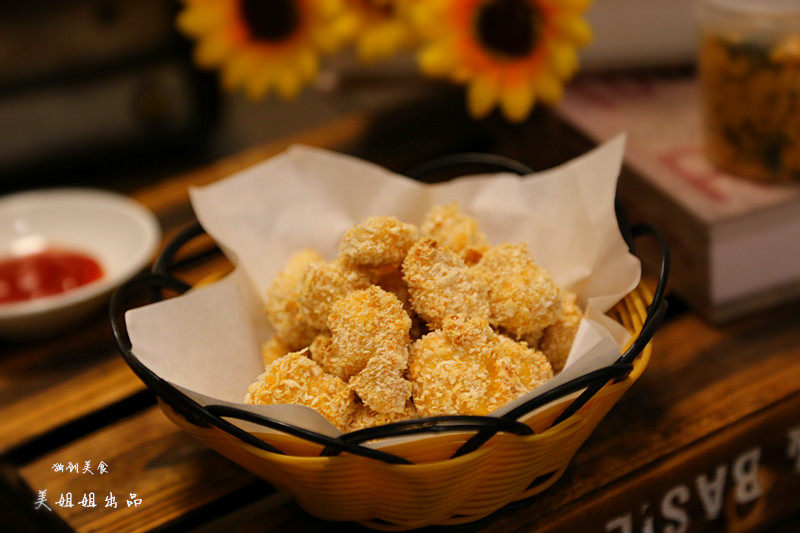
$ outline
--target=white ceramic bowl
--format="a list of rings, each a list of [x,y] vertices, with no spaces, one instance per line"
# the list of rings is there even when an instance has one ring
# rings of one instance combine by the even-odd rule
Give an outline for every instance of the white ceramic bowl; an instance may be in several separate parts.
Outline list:
[[[0,198],[0,257],[5,258],[21,249],[35,250],[43,245],[83,252],[93,257],[103,268],[103,276],[97,280],[63,293],[16,303],[0,304],[0,337],[20,339],[47,336],[65,330],[101,307],[114,289],[146,267],[153,258],[160,241],[160,229],[156,217],[140,204],[122,195],[92,189],[51,189],[15,194]]]

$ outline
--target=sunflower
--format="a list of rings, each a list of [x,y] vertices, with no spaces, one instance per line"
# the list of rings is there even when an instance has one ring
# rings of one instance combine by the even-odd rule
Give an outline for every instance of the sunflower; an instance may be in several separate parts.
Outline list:
[[[347,15],[350,19],[346,22],[352,25],[356,39],[356,49],[361,60],[365,62],[370,62],[387,57],[395,53],[400,49],[409,47],[413,42],[414,32],[401,13],[403,5],[402,0],[345,0]]]
[[[591,41],[592,30],[582,16],[592,0],[414,0],[409,10],[412,23],[418,30],[423,41],[418,56],[419,68],[428,75],[448,77],[467,86],[468,107],[472,115],[479,118],[488,114],[498,103],[507,118],[513,121],[526,119],[537,99],[548,104],[555,104],[562,97],[564,81],[573,76],[578,66],[577,49]]]
[[[343,17],[344,7],[341,0],[183,0],[185,5],[177,20],[178,28],[198,41],[193,55],[197,63],[204,68],[220,68],[223,85],[229,90],[244,88],[251,99],[261,99],[271,90],[285,98],[291,98],[297,95],[302,87],[313,79],[317,73],[320,54],[334,52],[352,35],[352,28]]]

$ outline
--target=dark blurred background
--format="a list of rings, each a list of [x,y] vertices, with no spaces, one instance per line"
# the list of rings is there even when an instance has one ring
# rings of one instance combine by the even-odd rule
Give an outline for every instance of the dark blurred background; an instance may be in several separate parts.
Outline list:
[[[272,98],[254,104],[239,93],[222,95],[214,73],[201,72],[191,63],[191,45],[175,28],[175,16],[181,5],[177,0],[0,0],[0,193],[43,186],[64,185],[102,185],[109,180],[134,179],[145,181],[192,167],[350,111],[372,111],[403,103],[444,88],[442,84],[420,76],[409,53],[363,69],[349,56],[332,58],[313,87],[291,103]],[[637,0],[599,0],[588,15],[598,38],[582,57],[586,70],[647,64],[684,63],[694,55],[693,0],[680,0],[664,6]],[[628,24],[645,19],[652,21],[642,33],[643,24]]]

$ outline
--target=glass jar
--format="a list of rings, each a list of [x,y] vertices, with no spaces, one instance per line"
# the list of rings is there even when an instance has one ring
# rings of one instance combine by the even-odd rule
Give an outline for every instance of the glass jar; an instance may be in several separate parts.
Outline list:
[[[734,175],[762,181],[800,182],[800,0],[701,0],[701,22],[702,30],[699,60],[706,154],[715,166]]]

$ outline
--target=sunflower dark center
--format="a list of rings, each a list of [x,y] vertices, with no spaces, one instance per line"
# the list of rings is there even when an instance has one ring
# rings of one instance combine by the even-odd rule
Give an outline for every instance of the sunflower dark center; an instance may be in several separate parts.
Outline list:
[[[281,42],[294,34],[300,23],[301,15],[295,0],[241,0],[241,8],[242,16],[252,39],[270,42]]]
[[[542,13],[528,0],[487,0],[480,7],[477,14],[475,23],[478,36],[482,44],[495,53],[515,58],[526,57],[536,46],[541,36],[541,23]]]

